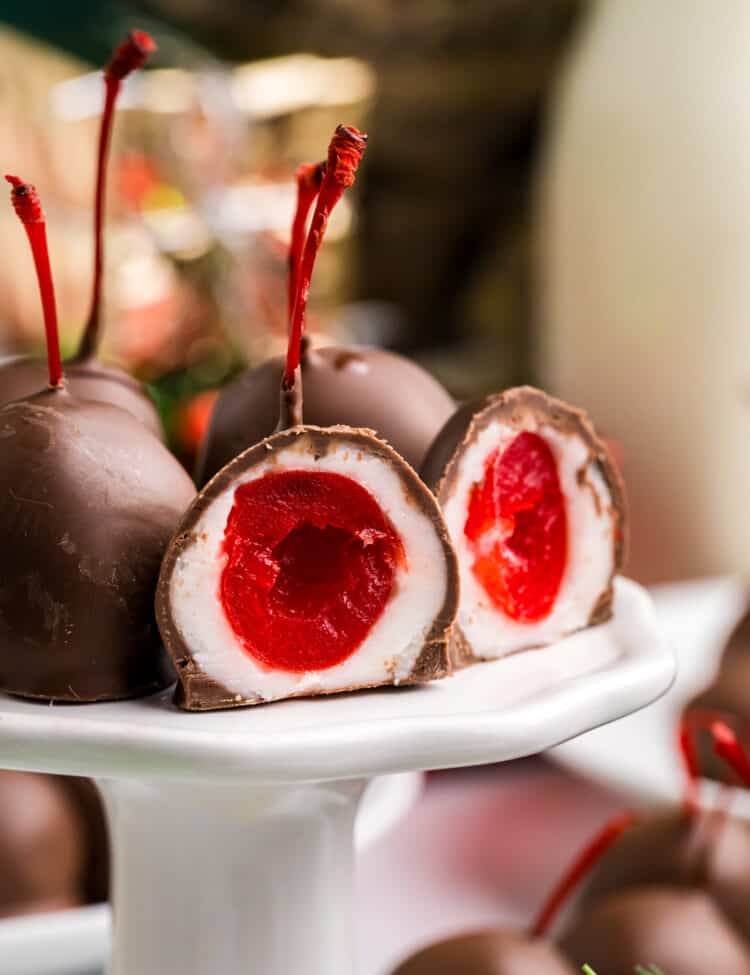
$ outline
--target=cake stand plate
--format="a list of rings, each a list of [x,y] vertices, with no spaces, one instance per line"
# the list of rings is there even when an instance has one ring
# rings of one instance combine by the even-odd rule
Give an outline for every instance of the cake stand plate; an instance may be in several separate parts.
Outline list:
[[[376,775],[504,761],[537,752],[645,706],[666,691],[675,676],[674,656],[660,636],[649,595],[633,582],[617,580],[614,619],[546,648],[469,668],[448,679],[418,688],[389,689],[201,715],[178,712],[168,692],[133,702],[80,706],[44,706],[0,696],[0,767],[93,776],[105,797],[113,844],[115,918],[111,975],[235,975],[260,971],[265,975],[345,975],[353,970],[351,919],[352,841],[355,813],[367,779]]]

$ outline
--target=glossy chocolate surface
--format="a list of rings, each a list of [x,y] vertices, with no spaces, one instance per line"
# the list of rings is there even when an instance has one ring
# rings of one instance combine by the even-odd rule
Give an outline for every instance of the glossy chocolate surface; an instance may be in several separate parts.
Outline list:
[[[82,399],[104,403],[124,409],[142,423],[153,433],[163,440],[164,434],[160,419],[154,403],[135,379],[121,369],[104,365],[94,358],[84,362],[72,362],[64,365],[70,393]],[[22,356],[0,361],[0,405],[35,394],[46,386],[48,379],[47,362]]]
[[[304,419],[308,423],[322,428],[338,424],[374,430],[417,470],[433,438],[456,408],[452,398],[430,374],[408,359],[385,350],[373,348],[325,347],[307,350],[303,356],[301,373],[304,392]],[[224,390],[217,403],[196,470],[196,484],[203,485],[229,461],[274,432],[279,418],[279,391],[283,368],[283,357],[275,357],[255,369],[244,373]]]
[[[403,963],[394,971],[393,975],[528,975],[533,972],[542,975],[573,975],[576,971],[553,945],[543,941],[530,939],[521,932],[497,930],[472,933],[434,944],[420,951]]]
[[[48,390],[0,408],[0,531],[3,539],[3,556],[0,560],[0,690],[26,697],[72,702],[125,698],[162,688],[172,677],[155,625],[153,598],[162,556],[176,525],[195,494],[189,478],[161,442],[124,410],[76,398],[65,390]]]

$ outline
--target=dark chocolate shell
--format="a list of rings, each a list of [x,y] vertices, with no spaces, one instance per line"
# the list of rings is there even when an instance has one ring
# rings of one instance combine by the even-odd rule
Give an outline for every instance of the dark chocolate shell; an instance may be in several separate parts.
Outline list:
[[[302,426],[278,433],[237,456],[204,487],[185,515],[167,551],[160,576],[156,602],[159,627],[178,674],[177,703],[189,710],[204,710],[249,705],[268,700],[330,693],[392,683],[418,683],[441,677],[449,672],[448,643],[458,601],[457,563],[436,501],[414,472],[392,448],[369,431],[340,426],[325,428]],[[258,667],[231,629],[218,597],[225,527],[238,485],[273,471],[300,470],[341,472],[370,492],[401,535],[408,565],[373,632],[394,612],[395,599],[412,598],[419,611],[397,635],[404,647],[365,640],[369,647],[364,664],[356,660],[362,646],[336,668],[308,671],[300,678]]]
[[[164,549],[195,492],[191,481],[161,442],[124,410],[76,398],[63,390],[51,390],[0,407],[0,528],[5,556],[0,563],[0,690],[22,696],[48,700],[81,702],[131,697],[164,687],[171,679],[170,665],[161,647],[153,610],[153,597]]]
[[[121,369],[103,364],[93,357],[85,361],[65,363],[65,372],[69,392],[79,399],[103,403],[118,407],[128,412],[159,438],[164,440],[164,433],[158,412],[154,403],[137,380]],[[17,357],[0,362],[0,405],[19,399],[31,396],[45,387],[48,381],[48,371],[46,361],[23,357]]]
[[[86,887],[87,845],[86,824],[59,777],[34,773],[2,770],[0,774],[0,919],[18,916],[75,908],[86,902]]]
[[[711,896],[730,922],[750,943],[750,823],[720,812],[686,813],[682,808],[649,816],[625,832],[599,863],[582,891],[580,902],[585,911],[603,898],[634,887],[664,886],[701,889]]]
[[[487,930],[452,938],[426,947],[398,966],[392,975],[525,975],[532,972],[541,975],[573,975],[576,971],[553,945],[543,941],[531,939],[520,932],[500,930]]]
[[[431,442],[456,407],[452,398],[432,376],[410,360],[383,349],[326,347],[309,349],[302,359],[302,384],[304,391],[304,416],[307,423],[322,427],[344,424],[354,428],[372,429],[414,467],[418,469]],[[244,373],[223,391],[215,407],[196,470],[196,482],[200,487],[232,459],[274,432],[278,421],[279,395],[284,359],[276,356],[257,368]]]
[[[723,652],[718,671],[709,687],[703,691],[690,703],[689,708],[722,714],[738,732],[750,726],[750,613],[746,613],[731,635]],[[715,754],[708,736],[702,736],[698,741],[701,771],[704,776],[725,782],[727,774],[726,764]]]
[[[635,970],[637,965],[653,965],[668,975],[703,975],[708,971],[717,971],[725,975],[750,975],[750,946],[730,925],[709,895],[699,889],[681,889],[664,887],[628,888],[603,898],[591,910],[580,915],[560,941],[561,950],[578,966],[588,963],[598,975],[621,975]]]

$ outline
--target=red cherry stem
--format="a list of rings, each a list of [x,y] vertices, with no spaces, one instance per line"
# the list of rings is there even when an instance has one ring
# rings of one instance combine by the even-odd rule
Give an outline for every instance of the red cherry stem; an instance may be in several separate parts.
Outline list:
[[[355,128],[339,124],[330,143],[325,169],[309,231],[299,266],[286,363],[282,384],[284,390],[292,390],[295,384],[295,374],[300,362],[301,344],[312,273],[316,257],[322,242],[330,215],[346,189],[354,183],[356,171],[365,150],[367,137]]]
[[[99,341],[101,296],[104,256],[103,225],[106,189],[106,170],[110,146],[115,104],[125,78],[144,64],[146,60],[156,49],[155,41],[144,31],[134,30],[116,49],[104,71],[105,99],[100,128],[97,167],[94,219],[94,239],[95,247],[92,297],[89,315],[77,356],[77,360],[83,360],[95,354]]]
[[[56,389],[64,386],[59,340],[57,314],[54,287],[50,266],[45,219],[36,188],[15,176],[5,175],[6,180],[12,185],[11,200],[16,213],[24,227],[31,247],[44,314],[50,388]]]
[[[584,848],[564,874],[542,908],[530,931],[530,937],[535,938],[543,937],[561,908],[579,884],[608,850],[614,845],[622,834],[635,823],[636,817],[632,812],[626,811],[615,816],[606,824]]]
[[[700,810],[698,794],[698,782],[700,778],[700,769],[698,755],[691,724],[687,718],[683,717],[678,727],[678,750],[683,763],[685,774],[685,780],[683,800],[683,808],[686,814],[691,816],[697,814]]]
[[[736,734],[731,728],[726,719],[731,716],[719,711],[699,709],[691,709],[683,716],[683,725],[694,734],[701,731],[708,732],[711,736],[714,753],[725,761],[730,768],[738,775],[744,785],[750,786],[750,761],[743,749]]]
[[[308,214],[318,195],[325,170],[325,161],[315,164],[305,164],[299,167],[296,173],[297,191],[297,203],[291,231],[288,265],[288,320],[290,324],[294,308],[294,301],[297,290],[299,266],[304,246]]]
[[[700,811],[697,792],[700,767],[693,734],[700,730],[708,730],[712,737],[714,752],[725,761],[745,785],[750,787],[750,760],[740,744],[735,733],[721,716],[714,712],[692,711],[686,714],[680,724],[678,736],[679,751],[685,767],[687,782],[684,804],[686,813],[692,816]],[[585,847],[565,873],[544,905],[530,931],[531,937],[538,938],[544,936],[563,904],[586,875],[637,819],[632,812],[627,811],[612,818]],[[713,836],[714,843],[726,819],[726,809],[722,809],[716,821]]]
[[[744,785],[750,787],[750,761],[741,746],[735,734],[729,726],[722,720],[714,720],[710,727],[713,740],[713,751],[726,762],[738,776]]]

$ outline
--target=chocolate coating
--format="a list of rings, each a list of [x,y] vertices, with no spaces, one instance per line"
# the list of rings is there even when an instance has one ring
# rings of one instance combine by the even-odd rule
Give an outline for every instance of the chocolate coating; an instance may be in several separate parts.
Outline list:
[[[72,799],[56,777],[23,772],[0,771],[0,918],[71,908],[87,902],[85,891],[87,848],[85,824]]]
[[[554,429],[577,436],[587,447],[590,461],[595,463],[608,488],[612,502],[611,515],[615,522],[614,549],[612,556],[613,570],[607,585],[594,606],[588,622],[592,626],[611,618],[614,576],[623,568],[626,555],[626,503],[623,482],[603,442],[599,439],[585,413],[532,387],[524,386],[491,395],[482,400],[464,404],[456,410],[432,443],[421,468],[422,477],[435,493],[441,506],[447,502],[455,488],[464,451],[472,447],[483,430],[495,420],[520,429],[529,416],[542,420]],[[461,628],[456,625],[452,650],[455,665],[460,666],[472,660],[473,652]],[[578,473],[582,488],[586,486],[586,465]]]
[[[636,965],[656,965],[668,975],[704,975],[708,972],[720,972],[724,975],[750,975],[750,946],[730,926],[710,897],[702,891],[662,887],[628,889],[605,897],[590,911],[580,916],[560,941],[561,950],[578,966],[587,963],[600,975],[623,975],[634,970]]]
[[[304,438],[310,452],[318,457],[343,444],[350,445],[354,451],[367,451],[380,457],[396,471],[403,485],[407,502],[416,505],[434,524],[444,551],[448,576],[444,603],[425,638],[411,675],[400,683],[419,683],[445,676],[449,671],[448,645],[458,606],[458,568],[455,555],[435,499],[416,474],[388,444],[376,438],[371,431],[339,426],[323,428],[306,425],[278,433],[242,453],[218,473],[198,495],[182,520],[164,558],[156,598],[156,615],[164,643],[175,665],[179,679],[175,701],[186,710],[206,710],[244,706],[260,702],[237,696],[200,668],[174,620],[171,603],[170,582],[177,562],[195,541],[195,525],[207,507],[249,469],[261,463],[267,463],[273,454]],[[356,474],[356,460],[352,460],[353,474]],[[345,690],[359,689],[365,685],[359,685]]]
[[[104,365],[95,358],[84,361],[74,361],[65,364],[65,373],[70,393],[80,399],[110,404],[125,410],[142,423],[160,439],[164,439],[164,433],[156,406],[137,381],[122,369]],[[46,361],[23,357],[16,357],[0,362],[0,405],[35,394],[47,385],[48,377]]]
[[[656,886],[701,889],[711,897],[731,925],[750,942],[750,822],[707,812],[690,815],[678,809],[648,817],[627,831],[601,860],[582,891],[580,903],[584,911],[591,908],[602,899],[629,889]]]
[[[190,479],[160,441],[124,410],[76,398],[64,390],[48,390],[0,407],[0,535],[3,539],[3,556],[0,560],[0,689],[20,696],[72,702],[126,698],[161,688],[171,680],[168,662],[161,648],[153,611],[153,596],[163,553],[176,525],[195,494]]]
[[[408,359],[382,349],[368,348],[325,347],[306,351],[302,360],[302,382],[304,390],[304,416],[307,423],[322,427],[344,424],[354,428],[372,429],[418,470],[430,443],[455,408],[454,401],[439,383],[426,371]],[[276,356],[257,368],[244,373],[224,390],[218,400],[197,464],[196,482],[200,487],[232,459],[274,432],[279,418],[279,396],[284,360]]]
[[[750,611],[741,620],[731,635],[722,656],[719,669],[711,685],[691,702],[690,707],[706,710],[723,712],[737,731],[748,727],[750,720]],[[727,777],[727,766],[715,754],[706,736],[700,736],[698,743],[702,773],[707,777],[725,781]]]
[[[403,963],[394,971],[393,975],[529,975],[534,972],[543,975],[572,975],[576,971],[553,945],[539,940],[532,940],[520,932],[496,930],[480,932],[453,938],[427,947]]]

